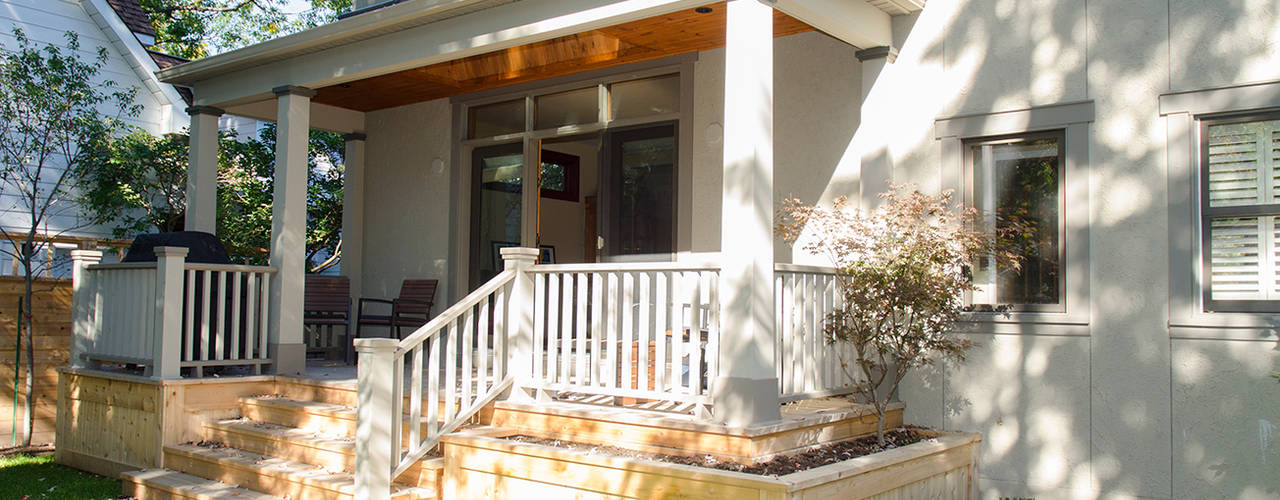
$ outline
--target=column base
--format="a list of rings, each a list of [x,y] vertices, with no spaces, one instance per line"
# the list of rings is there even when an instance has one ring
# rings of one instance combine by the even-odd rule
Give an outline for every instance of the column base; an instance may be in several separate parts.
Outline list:
[[[277,375],[301,375],[305,373],[306,365],[306,345],[303,343],[294,343],[284,344],[268,343],[268,351],[274,362],[271,369],[271,373]]]
[[[715,420],[726,425],[744,427],[781,420],[779,400],[779,383],[777,378],[767,378],[759,379],[723,376],[716,379],[715,390],[712,396],[713,400]]]

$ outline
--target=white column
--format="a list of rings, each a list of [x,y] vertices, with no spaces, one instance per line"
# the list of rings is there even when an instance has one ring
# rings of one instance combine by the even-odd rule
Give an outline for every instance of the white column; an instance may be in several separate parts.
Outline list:
[[[89,365],[81,356],[91,348],[98,331],[93,327],[94,303],[96,295],[95,285],[92,281],[93,277],[86,267],[101,262],[103,253],[95,250],[71,250],[71,256],[73,263],[72,271],[73,289],[72,293],[73,307],[73,314],[72,337],[70,349],[70,366],[81,368]]]
[[[513,376],[513,388],[505,399],[525,401],[533,400],[529,394],[521,388],[528,386],[533,375],[534,349],[534,278],[526,270],[535,264],[539,253],[538,248],[525,248],[514,247],[500,249],[505,268],[519,271],[514,280],[508,304],[509,309],[507,330],[512,333],[508,343],[507,362],[507,372]]]
[[[353,307],[362,292],[362,261],[364,234],[363,230],[364,186],[364,161],[366,136],[362,133],[352,133],[343,135],[345,146],[343,182],[343,206],[340,272],[350,280]]]
[[[730,425],[748,425],[780,419],[778,381],[776,377],[774,354],[776,335],[772,277],[774,264],[773,205],[773,9],[757,0],[731,0],[727,6],[725,82],[724,147],[720,296],[722,305],[719,373],[714,392],[715,418]]]
[[[873,146],[860,155],[860,168],[859,199],[861,208],[872,209],[879,205],[880,201],[879,195],[889,189],[889,180],[893,174],[893,165],[887,146],[887,137],[874,133],[869,142]],[[889,46],[881,46],[857,51],[855,54],[862,66],[862,103],[861,111],[863,124],[873,124],[875,121],[871,115],[877,107],[868,104],[868,97],[884,69],[896,59],[898,53],[896,48]],[[870,129],[875,130],[884,128],[871,126]]]
[[[274,362],[274,374],[301,374],[305,369],[305,349],[302,320],[305,275],[306,211],[306,196],[308,169],[308,143],[310,98],[315,95],[313,90],[300,87],[287,86],[274,89],[278,101],[277,144],[274,177],[272,232],[269,264],[277,269],[276,278],[271,281],[269,304],[271,312],[269,334],[269,353]]]
[[[399,438],[393,440],[392,418],[397,418],[393,401],[396,396],[394,388],[395,374],[395,352],[399,343],[396,339],[379,338],[355,339],[355,348],[358,354],[357,375],[357,428],[355,444],[355,462],[354,466],[355,498],[378,500],[390,498],[391,474],[394,460],[399,456]]]
[[[186,189],[187,204],[184,225],[184,230],[216,233],[216,203],[218,156],[218,121],[224,110],[208,106],[193,106],[186,109],[190,117],[189,139],[190,139],[188,175]]]
[[[185,258],[189,250],[184,247],[155,247],[154,252],[157,257],[155,299],[154,333],[151,372],[151,378],[162,379],[180,378],[180,367],[181,333],[183,309],[183,298]]]

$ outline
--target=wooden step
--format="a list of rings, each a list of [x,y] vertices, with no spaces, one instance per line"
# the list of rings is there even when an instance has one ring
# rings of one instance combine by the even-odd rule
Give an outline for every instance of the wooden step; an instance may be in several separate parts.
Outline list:
[[[122,473],[120,477],[122,481],[122,495],[140,500],[167,500],[171,499],[214,500],[232,499],[241,500],[283,500],[283,498],[253,491],[248,489],[167,469],[147,469]]]
[[[353,437],[310,431],[271,423],[257,422],[242,418],[205,423],[203,434],[205,441],[219,444],[240,450],[322,467],[334,471],[352,472],[354,466],[354,447],[355,441]],[[443,464],[426,458],[406,470],[397,480],[408,485],[429,488],[438,483],[443,471]]]
[[[301,377],[278,376],[276,385],[278,394],[296,400],[314,401],[323,402],[352,407],[356,406],[358,398],[354,380],[333,381],[312,379]]]
[[[284,397],[258,396],[258,397],[240,397],[241,416],[256,421],[271,423],[316,432],[354,436],[356,428],[356,415],[355,408],[349,406],[319,401],[298,400]]]
[[[165,447],[165,463],[167,467],[201,477],[289,498],[304,499],[348,499],[353,497],[354,487],[354,477],[349,473],[332,471],[322,467],[232,448],[201,446],[189,444]],[[397,483],[393,484],[393,498],[404,499],[423,499],[436,497],[437,485],[434,481],[429,485],[414,487]]]
[[[328,434],[354,436],[356,431],[356,409],[348,406],[323,402],[298,400],[279,396],[253,396],[239,398],[241,409],[241,416],[250,420],[297,428],[313,432],[322,432]],[[410,434],[409,418],[406,414],[403,419],[402,432],[402,446],[408,446]],[[425,417],[421,421],[420,433],[424,437],[428,431]]]
[[[204,440],[242,450],[328,468],[337,471],[352,471],[354,464],[354,438],[344,435],[321,433],[269,423],[257,422],[241,418],[204,423]]]

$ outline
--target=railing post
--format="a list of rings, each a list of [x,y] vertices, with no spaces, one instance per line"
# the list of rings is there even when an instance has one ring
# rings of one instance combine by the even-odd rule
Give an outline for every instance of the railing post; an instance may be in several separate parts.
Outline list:
[[[157,259],[155,296],[155,323],[153,344],[151,378],[180,378],[180,359],[185,257],[189,249],[182,247],[155,247],[154,252]]]
[[[70,358],[70,363],[72,367],[82,368],[88,366],[82,356],[92,347],[98,333],[94,328],[93,316],[97,312],[93,310],[96,292],[92,276],[88,271],[87,266],[100,262],[103,254],[99,251],[93,250],[72,250],[71,255],[73,265],[72,270],[73,290],[72,294],[73,310],[72,336]]]
[[[395,391],[395,358],[399,340],[384,338],[364,338],[354,340],[357,356],[357,428],[355,444],[355,487],[354,498],[373,500],[382,500],[390,498],[393,464],[399,453],[399,436],[392,440],[392,419],[402,418],[394,410],[393,400],[397,397]]]
[[[527,270],[536,263],[540,249],[512,247],[499,250],[504,261],[505,269],[516,271],[509,302],[509,334],[507,367],[509,375],[513,376],[513,385],[506,399],[511,400],[531,400],[532,396],[523,389],[529,386],[533,375],[534,351],[534,278]]]

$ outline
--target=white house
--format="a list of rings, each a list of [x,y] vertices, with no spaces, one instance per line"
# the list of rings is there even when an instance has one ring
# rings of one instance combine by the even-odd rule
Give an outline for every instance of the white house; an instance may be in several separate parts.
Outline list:
[[[216,117],[228,113],[280,123],[271,268],[234,270],[234,286],[262,290],[256,351],[237,354],[278,374],[303,372],[301,335],[306,128],[349,134],[343,266],[357,296],[391,296],[405,277],[438,277],[449,295],[436,320],[401,341],[360,340],[360,424],[371,431],[356,438],[356,485],[377,492],[436,443],[416,432],[404,456],[384,452],[401,425],[383,411],[445,390],[452,402],[458,380],[418,369],[406,390],[394,366],[423,366],[423,353],[463,344],[474,354],[443,360],[462,377],[461,408],[578,393],[644,397],[687,404],[705,420],[750,429],[778,420],[778,402],[845,390],[804,316],[829,304],[822,262],[787,248],[771,236],[772,216],[783,196],[819,203],[847,195],[870,207],[891,178],[933,192],[951,189],[979,208],[1025,208],[1039,220],[1037,253],[1020,276],[983,277],[975,302],[1011,304],[1011,314],[973,314],[962,333],[981,343],[967,363],[924,373],[900,390],[907,422],[982,432],[980,488],[984,497],[1267,498],[1280,494],[1279,387],[1269,374],[1280,369],[1275,192],[1280,91],[1280,15],[1271,2],[1011,0],[522,0],[411,0],[367,6],[333,24],[161,71],[160,79],[195,92],[189,229],[213,230]],[[158,284],[155,335],[191,338],[194,326],[182,324],[180,251],[151,271]],[[160,347],[139,353],[163,377],[209,361]],[[539,253],[505,247],[551,247],[555,264],[534,264]],[[614,348],[617,332],[625,343],[653,341],[657,350]],[[624,383],[633,376],[655,378],[657,387]],[[674,330],[693,340],[667,342]],[[628,362],[653,363],[650,374]]]
[[[108,57],[99,77],[114,82],[116,87],[137,89],[135,104],[140,105],[140,113],[126,122],[155,134],[178,132],[187,126],[189,119],[185,112],[190,96],[189,91],[159,81],[154,72],[186,61],[147,49],[154,44],[154,32],[145,13],[135,0],[6,0],[0,3],[0,43],[10,48],[15,42],[12,29],[20,29],[36,44],[51,44],[66,49],[65,33],[74,31],[80,38],[82,59],[94,58],[98,47],[106,48]],[[40,232],[49,235],[59,235],[59,242],[46,250],[61,258],[83,238],[111,238],[111,228],[85,225],[81,214],[73,202],[65,201],[47,220]],[[0,223],[8,230],[26,231],[30,218],[22,216],[23,207],[10,193],[0,198]],[[0,274],[15,273],[7,256],[0,264]],[[54,274],[65,275],[68,269],[65,265],[51,270]]]

